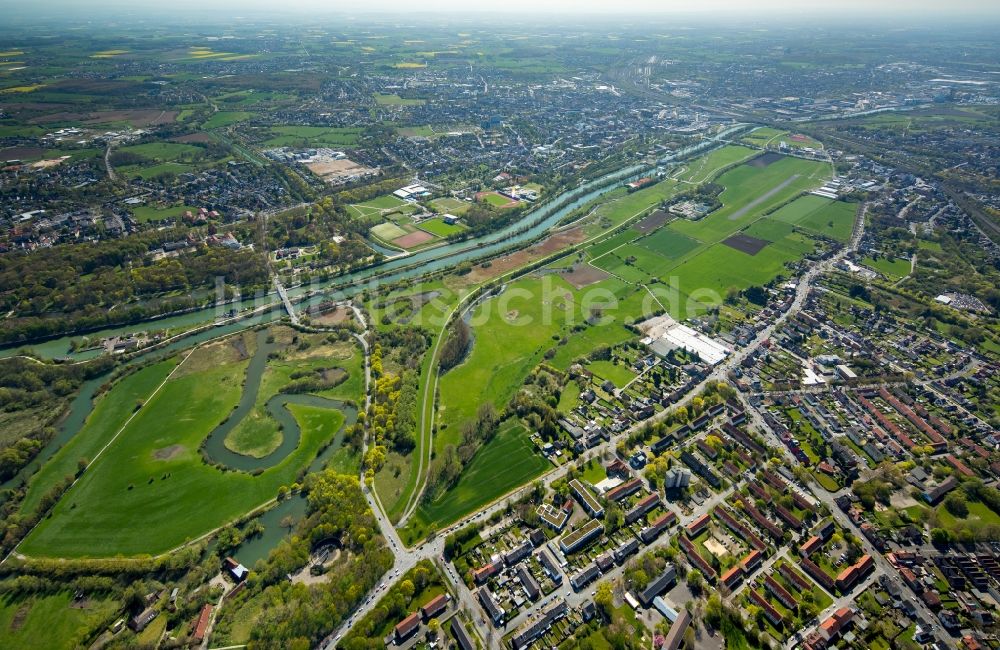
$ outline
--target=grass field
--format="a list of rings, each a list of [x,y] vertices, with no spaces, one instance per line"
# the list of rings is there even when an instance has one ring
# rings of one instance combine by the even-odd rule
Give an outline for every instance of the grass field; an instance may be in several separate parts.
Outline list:
[[[416,138],[420,137],[425,138],[429,138],[435,135],[433,128],[428,125],[419,126],[397,127],[397,132],[400,136],[410,138]]]
[[[962,528],[977,530],[984,525],[1000,525],[1000,515],[981,502],[969,501],[968,506],[969,514],[965,519],[958,518],[951,514],[942,502],[933,509],[941,526],[955,533]]]
[[[395,239],[402,237],[408,234],[406,230],[390,222],[386,222],[375,226],[370,230],[371,234],[385,242],[390,242]]]
[[[425,104],[427,100],[421,99],[414,99],[402,98],[395,94],[381,94],[375,93],[374,98],[376,104],[386,106],[416,106]]]
[[[128,177],[138,176],[144,179],[150,179],[163,174],[174,175],[189,172],[194,172],[223,162],[227,159],[214,160],[210,157],[206,149],[188,144],[161,141],[123,147],[120,151],[141,156],[147,160],[139,163],[118,167],[117,171],[123,176]]]
[[[736,145],[730,145],[713,151],[690,162],[682,172],[676,176],[677,179],[694,183],[702,183],[709,180],[722,169],[728,166],[757,155],[759,151]]]
[[[665,228],[661,228],[652,234],[638,241],[637,244],[669,259],[678,259],[696,249],[700,244],[695,240]]]
[[[459,216],[470,209],[471,204],[461,200],[448,197],[432,200],[430,205],[439,212],[448,213]]]
[[[24,554],[51,557],[97,557],[162,553],[230,521],[273,498],[281,485],[290,485],[327,440],[328,428],[307,417],[298,423],[302,430],[298,447],[276,465],[255,475],[237,471],[225,471],[205,463],[198,448],[209,432],[235,407],[241,393],[247,361],[220,352],[220,346],[229,346],[228,340],[198,348],[153,397],[149,398],[121,434],[91,466],[19,548]],[[135,410],[135,392],[119,386],[104,399],[118,413]],[[213,495],[209,505],[206,495]]]
[[[14,598],[8,595],[0,598],[0,638],[5,648],[42,648],[53,650],[85,647],[88,636],[93,629],[107,620],[119,609],[119,603],[114,599],[88,598],[84,608],[73,607],[73,593],[68,590],[54,595],[38,595],[21,598]]]
[[[592,260],[611,251],[618,247],[633,241],[639,237],[639,233],[630,228],[625,230],[624,232],[618,233],[589,246],[586,250]]]
[[[755,167],[748,165],[741,165],[724,173],[716,182],[725,188],[719,197],[724,206],[698,221],[676,220],[670,223],[669,227],[700,241],[708,243],[720,241],[757,219],[768,210],[785,202],[803,191],[812,189],[830,177],[830,166],[824,163],[789,157],[784,157],[765,167]]]
[[[486,193],[483,200],[490,205],[497,207],[502,207],[511,203],[512,199],[509,198],[496,193]]]
[[[419,228],[440,237],[444,237],[467,230],[467,227],[460,223],[454,224],[447,224],[440,218],[433,218],[424,221],[419,224]]]
[[[774,219],[793,224],[810,233],[831,238],[845,244],[850,239],[857,207],[853,204],[836,201],[813,195],[805,195],[782,207],[769,216]]]
[[[667,179],[656,184],[638,191],[630,193],[621,190],[622,193],[612,195],[607,201],[600,204],[596,209],[596,214],[616,225],[624,222],[645,211],[650,210],[661,202],[670,198],[686,187],[681,187],[675,180]]]
[[[203,155],[204,150],[196,146],[170,142],[153,142],[149,143],[127,146],[120,150],[124,152],[140,155],[154,161],[161,162],[168,162],[194,159]]]
[[[626,365],[606,360],[591,361],[586,368],[595,374],[594,375],[604,380],[610,380],[618,388],[622,388],[635,378],[636,374]]]
[[[475,341],[472,351],[462,364],[443,375],[439,380],[440,402],[438,417],[447,428],[439,431],[435,438],[435,449],[441,451],[446,444],[455,444],[459,439],[462,424],[474,418],[480,404],[488,400],[500,409],[507,402],[532,367],[540,361],[545,349],[555,342],[550,338],[561,329],[553,316],[566,314],[563,308],[575,309],[575,305],[563,297],[555,297],[546,305],[542,298],[543,281],[560,286],[568,294],[567,284],[560,279],[553,281],[547,278],[527,278],[515,282],[499,297],[483,301],[473,314]]]
[[[783,272],[785,263],[797,260],[815,247],[806,235],[794,233],[792,224],[762,216],[770,209],[819,184],[829,172],[825,164],[785,157],[765,167],[741,165],[726,172],[715,181],[725,188],[721,195],[724,206],[699,221],[673,220],[647,236],[629,243],[638,234],[630,229],[588,249],[595,265],[632,284],[648,283],[655,277],[664,283],[651,287],[674,318],[684,318],[699,313],[725,296],[729,289],[741,290],[751,285],[765,283]],[[807,232],[826,230],[831,237],[843,239],[848,236],[853,222],[853,208],[844,204],[794,206],[801,198],[780,210],[787,220],[806,223],[812,227],[798,226]],[[742,230],[748,235],[771,242],[754,257],[718,242]],[[719,157],[723,149],[707,155],[711,163],[694,163],[695,167],[721,166],[738,157],[734,151]],[[833,228],[826,227],[833,220]]]
[[[215,113],[207,120],[203,124],[203,129],[211,129],[220,128],[245,121],[255,116],[254,113],[242,111],[220,111]]]
[[[596,348],[632,339],[635,335],[622,325],[648,314],[660,305],[650,294],[651,290],[661,296],[669,287],[651,283],[649,289],[636,285],[677,275],[679,289],[675,303],[664,297],[666,309],[678,319],[704,310],[704,302],[715,302],[698,289],[705,289],[720,301],[728,287],[742,288],[765,283],[784,271],[784,265],[814,248],[813,239],[794,231],[793,225],[762,217],[767,211],[818,185],[831,173],[827,164],[786,157],[766,166],[737,165],[757,152],[745,147],[727,147],[695,160],[683,174],[696,179],[712,179],[722,168],[737,164],[716,181],[725,188],[721,196],[723,207],[698,222],[673,221],[638,242],[639,233],[632,228],[584,250],[597,265],[622,278],[608,278],[577,292],[558,275],[528,276],[509,283],[504,293],[480,303],[471,315],[474,344],[466,361],[440,377],[434,452],[440,454],[447,445],[458,443],[463,425],[473,420],[480,405],[489,402],[501,409],[542,359],[561,369]],[[593,206],[594,224],[587,232],[595,233],[643,214],[691,185],[669,179],[635,193],[614,192]],[[583,323],[582,291],[606,290],[610,306],[601,305],[602,322],[571,332],[572,325]],[[718,242],[742,230],[770,242],[754,257]],[[433,506],[421,506],[407,539],[419,538],[446,516],[432,510]],[[633,376],[630,369],[608,363],[593,370],[621,387]],[[402,503],[410,490],[404,487]]]
[[[177,218],[181,216],[187,211],[197,212],[197,208],[192,206],[182,205],[163,208],[151,206],[137,206],[132,209],[133,216],[137,221],[144,222],[164,220]]]
[[[767,127],[761,127],[754,130],[742,138],[742,142],[762,147],[773,141],[776,141],[779,137],[787,132]]]
[[[290,381],[295,372],[310,369],[330,368],[338,365],[339,357],[346,353],[348,359],[351,355],[350,346],[329,346],[330,357],[319,359],[300,359],[289,361],[273,360],[265,369],[253,409],[229,434],[225,441],[226,447],[237,453],[258,458],[264,457],[273,452],[282,442],[283,434],[279,425],[267,408],[267,401],[282,390]],[[297,417],[297,421],[329,439],[338,431],[344,419],[341,413],[327,409],[294,404],[289,404],[287,409],[295,415],[309,415],[308,423]],[[326,417],[316,417],[317,413]]]
[[[399,211],[412,212],[415,208],[410,204],[390,194],[386,194],[362,203],[349,205],[348,209],[351,216],[362,218],[373,217],[399,210]]]
[[[138,401],[146,399],[174,368],[177,360],[169,360],[148,366],[125,377],[115,384],[112,391],[99,398],[81,430],[75,435],[32,477],[23,504],[23,511],[29,512],[36,508],[43,495],[67,476],[72,476],[77,470],[77,464],[80,459],[93,459],[97,453],[116,433],[132,413]]]
[[[568,336],[565,344],[556,346],[556,353],[548,362],[558,369],[565,370],[577,359],[586,356],[595,349],[618,344],[634,338],[634,333],[625,327],[626,323],[641,317],[645,310],[655,305],[643,305],[643,300],[650,301],[649,294],[641,288],[631,286],[612,278],[587,287],[584,291],[591,289],[605,290],[614,297],[616,308],[606,310],[603,318],[598,322]]]
[[[272,127],[270,131],[273,136],[262,144],[267,147],[322,146],[336,147],[343,146],[352,146],[357,144],[364,129],[358,128],[338,128],[330,127],[289,125]]]
[[[880,257],[877,259],[873,257],[865,257],[860,263],[881,273],[889,280],[898,280],[909,275],[911,268],[911,262],[904,258],[895,258],[891,260],[886,257]]]
[[[410,526],[415,529],[437,529],[450,523],[537,477],[550,467],[549,461],[536,452],[524,426],[514,421],[508,421],[501,428],[496,437],[476,454],[464,471],[457,484],[436,501],[419,507]]]

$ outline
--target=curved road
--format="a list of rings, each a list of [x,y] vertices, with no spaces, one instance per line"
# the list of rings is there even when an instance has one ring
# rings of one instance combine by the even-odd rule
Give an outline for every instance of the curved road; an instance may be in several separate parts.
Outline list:
[[[372,610],[382,595],[383,587],[424,558],[443,564],[444,535],[476,522],[484,522],[496,513],[506,508],[507,504],[532,487],[522,486],[477,512],[455,523],[432,538],[411,549],[403,547],[393,525],[378,507],[376,501],[369,490],[364,490],[383,532],[395,554],[395,561],[392,569],[384,576],[383,581],[349,619],[335,630],[320,646],[323,650],[332,650],[338,640],[352,628],[354,623]],[[817,278],[849,254],[856,251],[863,235],[867,204],[862,204],[858,209],[851,239],[848,245],[837,253],[817,263],[800,277],[791,306],[773,322],[759,332],[750,343],[732,354],[722,362],[703,380],[671,408],[688,405],[709,383],[720,382],[746,358],[760,348],[784,322],[801,310]],[[469,612],[474,620],[480,620],[478,606],[462,579],[448,566],[441,572],[450,584],[462,608]],[[592,450],[596,456],[614,452],[617,443],[650,424],[663,420],[668,412],[665,410],[615,436]],[[565,477],[569,468],[567,464],[551,470],[540,479],[547,490],[556,481]],[[688,517],[692,520],[717,502],[713,498]],[[778,440],[775,448],[786,449]],[[831,510],[837,514],[840,510],[834,505]],[[816,494],[821,500],[828,501],[823,496]],[[872,556],[881,558],[880,553]]]

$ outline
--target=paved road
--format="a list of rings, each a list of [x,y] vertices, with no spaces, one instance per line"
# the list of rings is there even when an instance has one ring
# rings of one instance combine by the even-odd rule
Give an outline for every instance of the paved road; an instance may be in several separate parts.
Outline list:
[[[762,346],[786,320],[801,310],[816,278],[857,248],[863,234],[866,204],[859,208],[850,244],[838,253],[816,264],[801,277],[791,306],[772,323],[759,332],[749,344],[734,352],[716,367],[710,374],[672,407],[686,406],[710,384],[723,381],[731,370]],[[382,531],[395,555],[395,563],[383,580],[383,584],[403,573],[422,559],[437,559],[442,557],[445,536],[450,532],[476,522],[484,522],[532,488],[525,486],[502,497],[480,511],[457,522],[434,538],[408,550],[400,540],[395,528],[383,512],[375,494],[365,487],[364,492]],[[470,612],[477,624],[483,617],[464,582],[450,568],[443,573],[457,595],[462,606]],[[325,650],[335,647],[335,641],[350,630],[354,623],[373,608],[381,594],[382,588],[377,588],[354,615],[320,645]],[[617,443],[643,428],[666,418],[669,411],[665,410],[635,425],[593,449],[596,456],[614,452]],[[681,525],[685,525],[724,500],[730,492],[724,492],[714,496],[681,520]],[[547,490],[555,482],[565,477],[569,469],[568,464],[550,471],[540,479]],[[883,572],[885,562],[881,555],[875,552],[878,568]],[[477,625],[483,638],[488,636],[487,623]],[[780,441],[775,439],[776,447],[788,451]],[[832,501],[832,495],[826,494],[819,499]],[[510,624],[517,624],[523,617],[518,616]],[[835,505],[830,510],[843,515]],[[499,648],[499,641],[494,634],[494,644]],[[748,413],[755,413],[755,409],[749,409]]]

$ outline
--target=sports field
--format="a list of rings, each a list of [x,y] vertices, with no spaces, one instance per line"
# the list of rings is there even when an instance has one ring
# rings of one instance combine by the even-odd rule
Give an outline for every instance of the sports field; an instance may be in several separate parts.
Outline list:
[[[449,213],[458,216],[469,210],[471,204],[465,201],[448,197],[431,200],[431,206],[436,210],[443,213]]]
[[[430,243],[436,240],[435,236],[428,232],[418,230],[414,230],[400,237],[392,240],[393,245],[406,249],[416,248]]]
[[[519,204],[519,202],[495,192],[481,192],[476,195],[476,200],[484,202],[494,207],[501,208],[508,208],[513,207]]]
[[[454,224],[447,224],[440,218],[433,218],[424,221],[419,224],[419,228],[439,237],[444,237],[467,230],[467,227],[460,223]]]
[[[393,223],[387,222],[375,226],[370,230],[371,234],[385,242],[390,242],[395,239],[405,236],[407,231]]]

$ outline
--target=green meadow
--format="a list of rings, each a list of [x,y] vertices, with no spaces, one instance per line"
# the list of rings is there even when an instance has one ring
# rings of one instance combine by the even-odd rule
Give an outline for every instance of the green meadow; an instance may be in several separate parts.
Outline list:
[[[514,421],[508,421],[491,441],[476,454],[465,469],[457,483],[437,500],[419,507],[407,529],[413,538],[421,537],[432,529],[438,529],[487,504],[537,477],[551,467],[548,461],[537,452],[524,426]]]
[[[119,384],[103,398],[94,415],[101,414],[102,431],[84,437],[90,442],[87,451],[96,451],[103,442],[107,447],[18,549],[28,556],[53,557],[103,557],[162,553],[212,531],[274,498],[280,485],[291,485],[337,428],[343,416],[335,410],[319,421],[310,410],[292,409],[301,430],[299,445],[275,465],[250,472],[229,470],[205,463],[200,447],[209,433],[235,408],[242,392],[248,361],[232,351],[238,348],[233,337],[197,348],[154,395],[148,396],[172,361],[140,371],[132,382]],[[334,349],[321,346],[312,351],[329,366]],[[135,415],[122,430],[121,422],[138,407],[138,400],[144,400]],[[315,364],[306,355],[292,356],[286,358]],[[72,469],[81,454],[68,455]],[[111,438],[119,428],[122,433],[108,445]],[[266,379],[261,393],[268,392]]]
[[[4,639],[4,648],[44,648],[48,650],[73,649],[87,646],[87,640],[96,626],[108,621],[119,610],[120,604],[112,598],[88,597],[84,607],[74,606],[72,590],[47,595],[16,596],[6,595],[0,598],[0,638]]]
[[[202,125],[204,129],[213,129],[225,127],[234,124],[245,121],[255,116],[254,113],[242,111],[220,111],[215,113],[207,120]]]
[[[857,205],[841,201],[836,201],[813,195],[805,195],[774,212],[770,217],[777,220],[793,224],[811,234],[828,237],[842,243],[847,243],[852,232]]]
[[[359,128],[338,128],[330,127],[289,125],[291,126],[278,126],[270,128],[271,138],[264,141],[261,146],[270,147],[331,147],[352,146],[357,144],[364,129]]]

